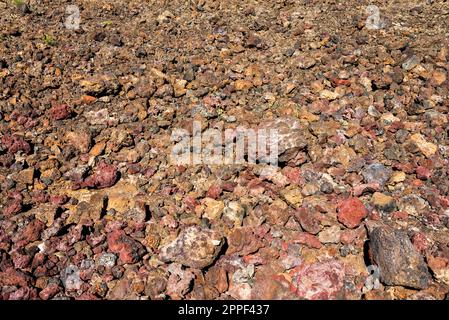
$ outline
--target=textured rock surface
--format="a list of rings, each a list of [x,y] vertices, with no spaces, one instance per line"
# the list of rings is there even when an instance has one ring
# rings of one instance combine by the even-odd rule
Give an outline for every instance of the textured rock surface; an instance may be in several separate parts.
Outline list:
[[[281,117],[283,118],[278,118],[268,121],[262,123],[259,128],[266,130],[268,135],[271,129],[272,130],[277,133],[277,144],[279,159],[279,161],[288,161],[295,157],[299,150],[303,149],[308,145],[307,138],[310,138],[310,134],[307,127],[301,124],[299,120],[292,117]],[[275,144],[274,140],[267,139],[267,141],[272,142],[267,144],[267,148],[271,150]]]
[[[375,163],[367,166],[363,169],[362,174],[366,183],[370,184],[371,183],[377,183],[382,186],[386,185],[385,184],[390,178],[391,173],[391,169],[388,168],[384,165],[379,163]]]
[[[358,226],[361,222],[367,215],[367,211],[363,203],[357,198],[349,198],[341,201],[338,207],[338,214],[337,216],[339,221],[347,227],[350,228],[354,228]]]
[[[301,298],[313,300],[334,299],[341,299],[343,296],[343,291],[345,273],[344,266],[342,263],[336,260],[330,260],[328,261],[315,263],[310,265],[302,265],[298,267],[291,272],[293,279],[292,283],[295,293]]]
[[[424,289],[428,287],[431,281],[431,277],[426,264],[422,256],[416,251],[407,235],[404,231],[397,230],[387,227],[376,227],[369,234],[371,255],[374,261],[379,267],[380,271],[380,278],[382,282],[388,285],[399,285],[419,289]]]
[[[119,255],[120,260],[124,263],[135,263],[138,259],[144,255],[145,250],[141,244],[135,240],[128,236],[121,230],[117,230],[110,233],[107,238],[108,246],[110,251]]]
[[[442,0],[376,1],[380,19],[377,24],[371,3],[353,0],[341,1],[134,0],[62,1],[9,0],[0,2],[0,300],[132,299],[151,300],[309,299],[446,299],[449,294],[449,99],[448,2]],[[209,161],[207,150],[235,151],[237,142],[245,145],[238,163],[227,153],[226,163]],[[193,153],[192,163],[177,163],[173,148]],[[277,166],[270,165],[270,154],[250,153],[248,147],[264,147],[276,157]],[[69,4],[78,6],[81,18],[78,30],[72,23]],[[278,132],[279,146],[275,147],[268,128]],[[236,135],[246,128],[244,140]]]
[[[171,243],[161,248],[161,251],[158,257],[163,261],[174,261],[186,266],[201,269],[210,265],[214,262],[224,243],[224,239],[217,232],[201,228],[197,226],[192,226],[182,231],[178,237]]]

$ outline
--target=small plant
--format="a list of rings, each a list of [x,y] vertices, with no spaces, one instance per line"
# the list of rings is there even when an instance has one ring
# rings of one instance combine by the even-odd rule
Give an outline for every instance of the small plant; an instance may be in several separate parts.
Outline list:
[[[45,34],[44,37],[43,41],[48,45],[53,46],[56,44],[56,39],[52,36],[48,34]]]
[[[31,13],[30,9],[27,3],[23,0],[13,0],[12,2],[23,16],[24,15]]]
[[[277,109],[281,107],[281,104],[277,101],[276,101],[272,103],[271,106],[272,109]]]

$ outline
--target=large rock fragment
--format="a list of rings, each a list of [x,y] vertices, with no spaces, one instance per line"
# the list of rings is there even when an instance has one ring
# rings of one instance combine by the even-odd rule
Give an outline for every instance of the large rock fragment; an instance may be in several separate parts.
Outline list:
[[[116,230],[108,234],[107,242],[110,251],[119,255],[120,259],[123,263],[135,263],[145,254],[145,250],[143,246],[137,241],[126,235],[124,231],[120,230]]]
[[[416,250],[405,232],[400,230],[396,230],[386,226],[376,227],[369,233],[370,243],[370,248],[373,260],[380,270],[380,281],[387,285],[395,285],[409,287],[419,289],[424,289],[428,287],[431,280],[431,277],[423,258]]]
[[[223,237],[213,230],[204,229],[198,226],[191,226],[181,232],[175,240],[161,249],[159,256],[160,260],[167,262],[172,261],[180,263],[185,266],[201,269],[206,267],[212,264],[218,255],[224,243]]]
[[[339,260],[332,260],[310,264],[302,264],[291,271],[292,280],[291,289],[301,298],[311,300],[343,299],[343,293],[345,273],[345,267]]]
[[[349,228],[354,228],[360,225],[362,221],[367,215],[367,211],[364,205],[358,198],[353,197],[344,200],[340,202],[337,209],[338,211],[337,215],[338,221],[344,225]]]
[[[418,133],[414,133],[410,138],[410,142],[414,144],[422,154],[423,154],[428,158],[429,158],[435,154],[438,150],[438,146],[432,143],[427,141],[424,136]]]
[[[93,76],[86,79],[80,80],[80,85],[83,92],[90,95],[98,97],[99,96],[113,94],[117,93],[120,89],[120,84],[116,78],[111,75],[96,75],[98,76]]]
[[[311,135],[307,128],[301,124],[299,120],[293,117],[284,117],[266,121],[260,124],[259,129],[265,129],[268,136],[271,130],[276,130],[278,139],[278,149],[279,161],[284,162],[293,159],[299,151],[305,148],[308,144],[308,139]],[[267,144],[268,150],[274,150],[271,144],[276,143],[273,139],[267,139]]]
[[[387,182],[389,180],[392,173],[391,169],[380,163],[375,163],[368,165],[363,169],[362,174],[364,178],[365,183],[369,184],[372,183],[377,183],[381,186],[383,187]]]

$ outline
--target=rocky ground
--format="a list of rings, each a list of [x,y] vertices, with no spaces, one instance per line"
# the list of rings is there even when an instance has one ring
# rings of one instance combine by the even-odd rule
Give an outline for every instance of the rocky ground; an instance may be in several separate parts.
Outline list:
[[[177,1],[125,0],[1,0],[0,14],[0,299],[446,299],[449,291],[449,133],[448,114],[449,2],[429,1],[203,0]],[[181,128],[192,132],[192,121],[200,121],[202,128],[270,127],[281,131],[278,170],[269,170],[262,164],[220,165],[175,165],[169,161],[172,131]],[[64,25],[71,12],[66,6],[77,5],[80,15],[79,30]],[[369,5],[377,5],[380,11],[379,29],[370,27],[373,20]]]

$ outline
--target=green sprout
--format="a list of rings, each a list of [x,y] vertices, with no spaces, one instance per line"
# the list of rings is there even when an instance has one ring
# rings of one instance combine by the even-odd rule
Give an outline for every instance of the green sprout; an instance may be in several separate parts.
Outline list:
[[[44,37],[43,42],[44,40],[45,44],[52,46],[56,44],[56,39],[52,36],[48,34],[45,34]]]
[[[18,6],[18,7],[24,4],[24,1],[22,0],[13,0],[14,5]]]

